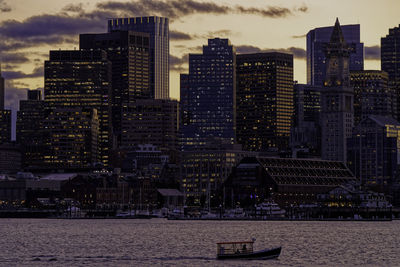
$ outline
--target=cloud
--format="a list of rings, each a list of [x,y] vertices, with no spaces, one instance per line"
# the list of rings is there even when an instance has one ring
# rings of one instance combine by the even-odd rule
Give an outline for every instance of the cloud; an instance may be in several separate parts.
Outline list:
[[[294,58],[301,59],[305,59],[306,57],[306,53],[305,49],[296,47],[282,48],[278,49],[264,48],[260,48],[255,46],[247,45],[242,45],[238,46],[235,46],[238,54],[258,53],[265,52],[279,52],[293,54]]]
[[[291,36],[292,38],[297,39],[301,39],[306,37],[306,34],[302,34],[304,35],[295,35]]]
[[[109,1],[98,3],[97,8],[104,11],[117,11],[134,16],[139,16],[158,15],[170,18],[172,20],[195,14],[213,14],[218,15],[235,14],[249,14],[272,18],[280,18],[288,16],[298,12],[307,12],[308,7],[304,6],[303,7],[290,9],[285,7],[273,6],[269,6],[265,8],[247,7],[238,5],[232,7],[227,5],[219,4],[212,2],[201,2],[190,0],[170,0],[166,1],[156,0],[136,0],[138,1],[124,2]]]
[[[169,59],[170,69],[171,71],[182,72],[186,72],[188,69],[187,64],[188,66],[188,54],[185,55],[181,57],[179,57],[172,55],[170,55]]]
[[[83,4],[81,3],[77,3],[79,4],[69,4],[62,8],[62,11],[67,12],[80,13],[84,12]]]
[[[21,64],[29,62],[29,60],[26,54],[27,53],[8,53],[2,52],[0,49],[0,62],[3,64]]]
[[[374,45],[376,46],[365,46],[365,59],[368,60],[380,60],[381,58],[381,49],[379,45]]]
[[[43,65],[38,67],[37,67],[32,71],[33,72],[28,74],[21,71],[4,71],[2,72],[2,76],[7,80],[11,80],[29,78],[36,78],[43,77],[44,73]]]
[[[189,34],[177,31],[175,31],[171,30],[169,33],[170,40],[172,41],[176,40],[180,41],[187,40],[192,40],[193,38]]]
[[[10,12],[12,10],[10,6],[7,4],[5,0],[0,0],[0,13],[6,12]]]

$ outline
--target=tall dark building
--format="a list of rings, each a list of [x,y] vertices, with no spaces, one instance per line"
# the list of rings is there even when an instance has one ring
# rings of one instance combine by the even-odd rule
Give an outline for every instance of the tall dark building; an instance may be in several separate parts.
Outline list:
[[[112,93],[110,94],[112,105],[112,114],[113,132],[116,137],[119,145],[121,141],[121,123],[122,109],[132,102],[136,99],[148,98],[151,96],[150,85],[150,35],[145,33],[126,31],[113,31],[115,32],[100,34],[80,34],[80,49],[87,50],[103,50],[107,52],[107,58],[112,64]]]
[[[169,99],[169,19],[155,16],[150,17],[120,18],[112,19],[108,20],[108,31],[111,32],[117,30],[131,31],[148,33],[150,36],[150,85],[152,97],[158,99]]]
[[[11,110],[6,110],[2,109],[4,110],[0,110],[0,144],[4,143],[8,143],[11,142]]]
[[[365,70],[363,71],[354,71],[350,72],[350,81],[351,85],[354,89],[354,124],[357,125],[364,119],[365,119],[370,115],[394,116],[393,107],[394,103],[394,95],[392,91],[388,86],[388,75],[386,72],[377,70]]]
[[[5,87],[5,83],[4,79],[1,74],[1,65],[0,67],[0,144],[5,143],[11,142],[11,110],[5,110],[4,107]]]
[[[203,146],[209,139],[217,139],[224,143],[232,144],[235,143],[236,112],[236,85],[235,70],[236,60],[235,49],[230,43],[228,39],[222,39],[217,38],[208,40],[208,45],[203,47],[203,54],[189,54],[189,75],[181,75],[181,106],[182,122],[180,127],[182,146],[182,150],[196,149]]]
[[[321,92],[321,126],[322,136],[321,140],[322,150],[322,159],[346,162],[347,150],[347,138],[351,137],[353,125],[353,118],[354,114],[353,105],[354,91],[350,84],[349,61],[350,54],[352,50],[345,40],[338,20],[337,18],[331,37],[330,41],[325,50],[326,56],[326,72],[324,86]]]
[[[272,53],[262,53],[237,55],[236,68],[237,94],[236,92],[237,110],[237,128],[236,135],[238,143],[243,145],[243,150],[256,151],[286,150],[289,142],[291,121],[293,114],[293,55],[274,52]]]
[[[395,117],[398,121],[400,118],[400,24],[399,27],[389,29],[389,34],[381,38],[381,69],[388,73],[389,79],[389,86],[394,92],[396,96],[395,107]]]
[[[5,81],[3,77],[2,78],[1,67],[1,63],[0,65],[0,110],[4,110],[4,106],[5,90]]]
[[[316,28],[308,32],[307,37],[307,84],[315,86],[322,86],[325,80],[326,68],[326,61],[325,48],[330,39],[334,27],[323,27],[321,28]],[[349,58],[349,69],[357,71],[364,69],[364,44],[360,42],[360,27],[359,23],[354,25],[345,25],[341,26],[344,39],[351,48],[353,52]]]
[[[87,128],[90,127],[91,120],[99,120],[98,138],[98,150],[95,154],[100,156],[96,161],[102,162],[107,167],[109,160],[109,154],[112,147],[111,110],[111,64],[107,57],[106,52],[100,50],[88,51],[79,50],[77,51],[50,51],[50,60],[45,62],[45,85],[44,89],[46,106],[50,111],[46,122],[59,131],[66,130],[59,136],[68,135],[67,131],[74,131],[78,132],[79,123],[82,122]],[[52,137],[49,143],[52,150],[57,150],[57,141],[61,142],[66,141],[59,138],[54,138],[54,132],[51,132]],[[77,158],[70,157],[66,161],[84,162]],[[75,121],[78,114],[82,114],[83,118],[79,122]],[[59,129],[55,128],[58,124],[57,120],[64,120]],[[78,139],[83,137],[74,134],[78,143]],[[68,153],[63,155],[68,157]],[[76,113],[72,112],[76,109]],[[71,114],[71,118],[67,117]],[[49,125],[47,129],[51,129]],[[87,140],[84,142],[92,142]],[[75,166],[74,163],[70,165]]]
[[[41,99],[41,90],[30,90],[27,92],[28,100],[20,100],[19,111],[17,112],[16,133],[16,139],[21,148],[22,158],[22,166],[26,168],[32,168],[35,166],[41,165],[43,160],[44,145],[43,140],[43,124],[46,117],[45,106],[45,101]]]
[[[374,187],[378,187],[378,189],[383,189],[393,183],[398,176],[398,167],[400,147],[400,123],[392,118],[378,115],[370,115],[359,123],[353,130],[352,138],[348,138],[348,157],[349,167],[363,185]]]
[[[320,125],[321,103],[321,89],[323,88],[304,84],[294,84],[294,113],[291,131],[290,144],[292,152],[293,158],[315,156],[317,157],[321,155],[321,132]]]

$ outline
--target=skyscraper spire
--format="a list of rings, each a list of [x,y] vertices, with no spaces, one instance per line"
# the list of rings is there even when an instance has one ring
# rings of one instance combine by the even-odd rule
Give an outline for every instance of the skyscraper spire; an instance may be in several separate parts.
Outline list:
[[[330,43],[335,43],[346,44],[342,31],[338,18],[336,18],[336,20],[333,31],[331,36]]]

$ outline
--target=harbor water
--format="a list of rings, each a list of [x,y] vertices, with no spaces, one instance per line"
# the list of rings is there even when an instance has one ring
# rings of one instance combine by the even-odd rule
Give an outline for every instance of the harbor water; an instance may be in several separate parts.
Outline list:
[[[61,219],[0,219],[0,266],[162,266],[304,266],[400,266],[400,221],[376,222],[348,222],[264,221],[171,221],[164,219],[99,219],[91,220],[79,219],[75,220]],[[227,261],[216,261],[216,242],[225,241],[242,241],[256,238],[254,250],[282,246],[282,252],[278,260],[258,261],[235,260]]]

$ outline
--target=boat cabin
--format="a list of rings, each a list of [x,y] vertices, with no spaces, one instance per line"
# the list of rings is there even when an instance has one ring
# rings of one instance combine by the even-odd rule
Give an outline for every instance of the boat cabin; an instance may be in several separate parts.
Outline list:
[[[217,254],[218,256],[227,255],[233,255],[248,254],[253,253],[253,247],[254,241],[240,241],[238,242],[221,242],[217,243]]]

